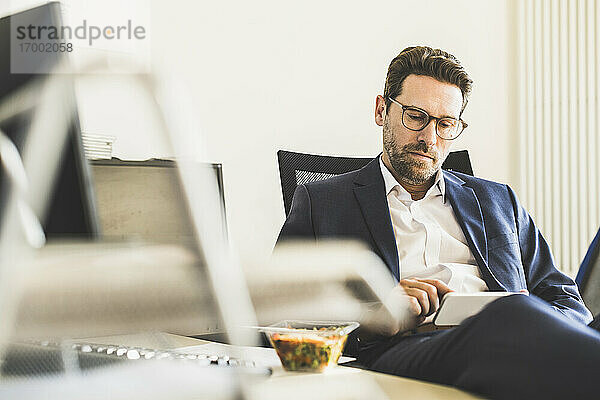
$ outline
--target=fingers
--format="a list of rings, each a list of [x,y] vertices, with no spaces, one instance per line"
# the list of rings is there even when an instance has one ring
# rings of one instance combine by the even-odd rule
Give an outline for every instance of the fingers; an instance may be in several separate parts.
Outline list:
[[[443,281],[436,279],[425,279],[415,278],[415,280],[427,283],[436,287],[439,297],[440,298],[441,298],[446,294],[450,292],[451,292],[455,291],[449,288]]]
[[[423,315],[422,314],[422,309],[418,300],[414,297],[409,295],[408,297],[409,303],[409,308],[411,312],[415,317],[414,325],[419,325],[425,320],[425,316]]]
[[[410,295],[408,295],[409,307],[410,311],[413,315],[418,316],[422,313],[422,309],[420,303],[417,299],[417,298]]]
[[[429,312],[430,306],[428,297],[426,292],[422,290],[413,288],[405,288],[406,292],[410,297],[411,301],[413,305],[413,310],[421,312],[415,312],[415,315],[427,315]],[[418,307],[415,305],[418,304]]]
[[[434,313],[439,307],[439,299],[437,287],[421,280],[411,279],[405,279],[400,281],[400,285],[404,288],[406,294],[413,298],[417,301],[420,308],[421,313],[416,313],[417,307],[413,299],[412,302],[411,309],[414,310],[416,315],[428,316]]]

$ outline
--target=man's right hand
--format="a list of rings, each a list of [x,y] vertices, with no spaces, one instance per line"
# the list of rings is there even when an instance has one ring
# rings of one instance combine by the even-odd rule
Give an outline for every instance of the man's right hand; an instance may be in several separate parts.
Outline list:
[[[409,297],[410,311],[417,319],[417,324],[420,324],[426,317],[435,313],[439,307],[441,298],[446,294],[453,291],[442,281],[435,279],[430,279],[410,278],[401,280],[399,284],[404,290]]]

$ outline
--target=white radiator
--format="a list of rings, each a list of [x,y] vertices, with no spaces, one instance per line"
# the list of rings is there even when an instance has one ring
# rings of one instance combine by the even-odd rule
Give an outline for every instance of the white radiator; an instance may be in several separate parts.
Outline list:
[[[557,264],[565,273],[574,276],[593,237],[600,225],[600,204],[599,197],[600,179],[599,168],[600,140],[598,131],[600,127],[598,94],[600,90],[600,32],[598,25],[600,10],[596,0],[517,0],[518,52],[518,113],[520,196],[552,248]]]

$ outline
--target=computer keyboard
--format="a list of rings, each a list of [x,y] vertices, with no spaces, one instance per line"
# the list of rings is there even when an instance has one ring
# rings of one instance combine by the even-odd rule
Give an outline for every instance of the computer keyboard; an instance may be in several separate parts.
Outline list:
[[[245,373],[261,375],[270,375],[272,369],[259,366],[253,361],[234,358],[224,355],[183,353],[176,351],[123,346],[86,343],[77,343],[61,344],[49,342],[25,342],[11,344],[4,355],[0,369],[2,376],[8,377],[31,376],[53,374],[59,374],[72,369],[85,371],[114,364],[129,362],[146,362],[160,360],[178,360],[182,362],[194,363],[200,366],[213,367],[234,367]]]

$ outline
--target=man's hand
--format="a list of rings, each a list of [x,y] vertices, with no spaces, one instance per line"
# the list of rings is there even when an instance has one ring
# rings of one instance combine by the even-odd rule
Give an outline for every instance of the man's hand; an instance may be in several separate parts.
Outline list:
[[[428,279],[413,278],[409,279],[402,279],[399,283],[409,297],[410,309],[414,316],[417,317],[417,323],[421,323],[427,316],[431,315],[437,311],[439,307],[441,298],[446,294],[453,291],[446,284],[439,280],[435,279]]]

